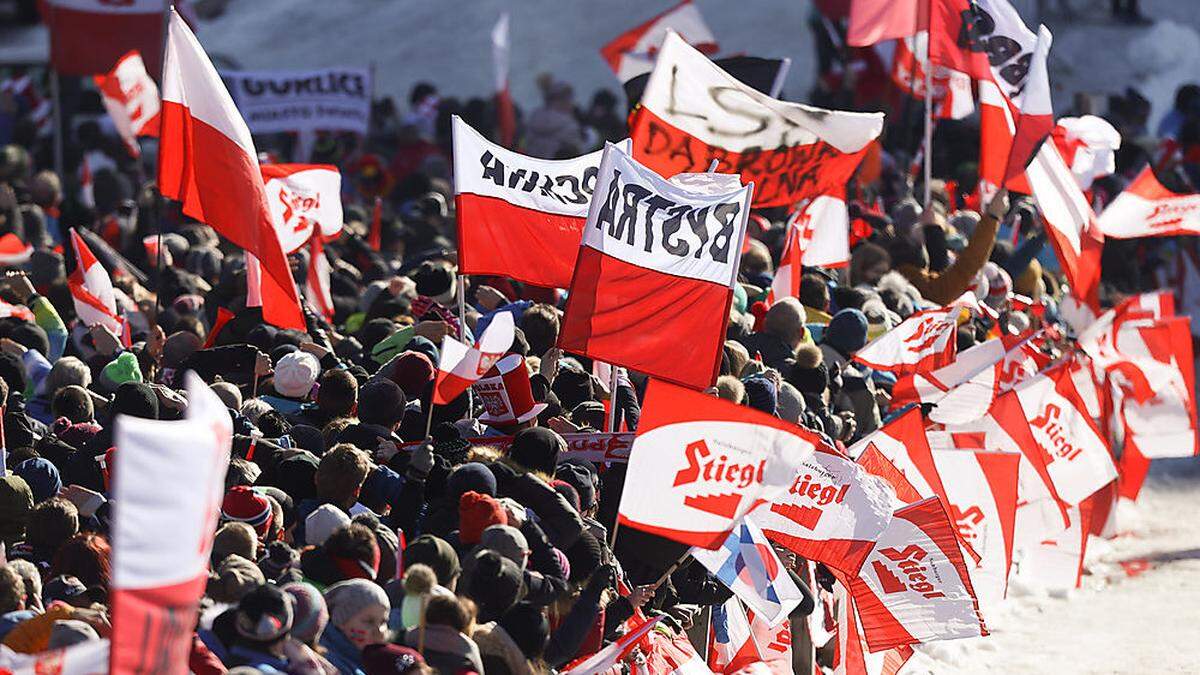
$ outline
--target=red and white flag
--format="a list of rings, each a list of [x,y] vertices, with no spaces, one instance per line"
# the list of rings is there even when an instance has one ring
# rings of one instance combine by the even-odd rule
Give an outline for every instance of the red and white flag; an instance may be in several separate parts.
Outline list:
[[[785,241],[778,267],[772,279],[768,301],[770,306],[786,297],[799,298],[800,287],[805,255],[813,239],[813,222],[806,208],[802,207],[794,211],[786,223]],[[848,236],[833,238],[842,243],[847,261],[849,253]]]
[[[847,220],[844,204],[846,183],[882,129],[883,114],[834,111],[774,99],[736,80],[673,32],[667,36],[631,126],[635,159],[663,176],[704,171],[717,159],[717,173],[739,173],[744,183],[755,183],[754,207],[790,206],[810,198],[817,228],[826,226],[826,212],[819,202],[833,200],[841,222]],[[728,106],[736,97],[738,114],[732,115]]]
[[[924,403],[939,404],[935,412],[943,416],[962,407],[951,402],[944,409],[939,405],[954,391],[960,399],[972,393],[970,416],[961,416],[957,419],[933,419],[940,422],[970,421],[986,413],[995,395],[1004,387],[1009,387],[1021,378],[1026,356],[1037,349],[1031,344],[1032,336],[1000,336],[976,345],[961,353],[947,366],[921,374],[906,375],[897,379],[892,391],[892,407],[896,408],[912,403]],[[959,388],[970,385],[970,391],[959,392]],[[1033,373],[1041,368],[1035,367]]]
[[[600,50],[603,57],[620,81],[627,82],[637,76],[651,71],[654,67],[656,57],[668,32],[673,31],[688,43],[705,54],[714,54],[718,49],[716,39],[705,22],[698,8],[689,0],[684,0],[678,4],[619,36],[608,43]]]
[[[736,595],[731,595],[729,599],[720,605],[714,606],[711,612],[707,649],[708,653],[707,664],[710,669],[719,673],[734,673],[762,659],[759,649],[753,637],[745,609]]]
[[[1147,165],[1138,175],[1105,209],[1096,220],[1105,236],[1121,239],[1140,237],[1159,236],[1192,235],[1200,234],[1200,193],[1175,193],[1161,184],[1154,174],[1151,166]]]
[[[135,157],[140,157],[140,148],[136,140],[138,136],[158,137],[159,128],[160,101],[158,86],[149,74],[140,53],[135,50],[125,54],[107,74],[94,76],[94,81],[101,94],[104,106],[131,155]]]
[[[118,335],[121,334],[123,324],[117,310],[115,291],[108,273],[97,259],[82,237],[71,227],[70,234],[71,243],[77,265],[68,278],[68,285],[71,293],[76,314],[82,324],[89,327],[100,323]]]
[[[857,576],[849,580],[849,587],[860,616],[865,640],[872,652],[929,641],[975,637],[988,635],[962,554],[959,550],[954,527],[937,499],[930,498],[897,510],[888,528],[879,539]]]
[[[1061,154],[1073,173],[1080,188],[1085,191],[1090,190],[1095,179],[1112,174],[1115,170],[1115,151],[1120,148],[1121,137],[1113,125],[1102,118],[1090,114],[1077,117],[1064,117],[1057,120],[1052,133],[1052,137]],[[1102,232],[1104,227],[1101,221]]]
[[[324,250],[324,245],[319,236],[313,236],[309,242],[309,256],[304,293],[311,306],[327,321],[332,322],[335,314],[335,308],[333,302],[330,276],[331,270],[329,262]]]
[[[146,66],[151,72],[158,73],[161,67],[161,59],[164,3],[160,0],[43,0],[39,4],[43,20],[50,32],[50,64],[56,72],[63,75],[93,75],[106,73],[124,54],[135,49],[146,56]]]
[[[792,484],[769,503],[755,510],[752,516],[768,538],[788,548],[804,558],[817,561],[852,574],[861,566],[862,559],[891,520],[892,498],[884,482],[828,446],[818,445],[813,454],[803,462]]]
[[[0,671],[9,675],[98,675],[109,672],[109,663],[111,642],[107,639],[81,641],[67,648],[49,650],[34,654],[19,653],[6,646],[0,646]]]
[[[1034,439],[1041,452],[1049,475],[1060,498],[1069,505],[1075,506],[1118,476],[1105,436],[1084,409],[1082,398],[1076,390],[1070,371],[1064,363],[1018,385],[1015,390]]]
[[[933,64],[933,70],[929,75],[932,88],[933,114],[934,119],[962,119],[972,114],[975,109],[971,75]],[[923,30],[917,34],[897,40],[892,58],[891,80],[900,90],[916,99],[925,99],[925,69],[931,67],[927,60],[928,33]]]
[[[305,329],[297,291],[274,225],[253,141],[247,127],[228,92],[198,41],[177,13],[171,13],[163,82],[162,122],[159,153],[159,184],[164,197],[181,201],[184,213],[214,228],[220,234],[258,258],[262,265],[263,316],[266,321],[282,328]]]
[[[505,276],[538,286],[564,288],[569,287],[603,151],[564,160],[547,160],[525,156],[490,142],[456,115],[452,122],[460,271],[464,274]]]
[[[273,224],[284,254],[291,253],[301,248],[316,234],[326,241],[337,236],[343,228],[343,215],[341,197],[341,174],[336,166],[304,164],[270,164],[260,166]]]
[[[651,380],[647,388],[644,408],[630,455],[627,480],[622,493],[618,516],[620,524],[698,547],[715,549],[721,546],[742,518],[759,505],[770,501],[793,484],[798,468],[821,441],[815,433],[752,409],[658,380]]]
[[[998,396],[1010,390],[1019,383],[1031,378],[1050,363],[1050,357],[1040,352],[1033,341],[1037,335],[1021,339],[1017,336],[1001,336],[1001,344],[1009,346],[998,361],[955,386],[935,401],[935,406],[929,415],[931,421],[944,424],[959,424],[974,421],[986,414]]]
[[[1047,64],[1048,54],[1052,41],[1052,34],[1043,24],[1039,29],[1037,40],[1025,79],[1025,86],[1020,97],[1019,114],[1004,176],[1004,186],[1015,190],[1022,186],[1013,182],[1018,175],[1022,174],[1046,139],[1050,137],[1055,125],[1053,113]]]
[[[562,675],[599,675],[608,672],[619,664],[654,628],[663,617],[662,615],[644,622],[615,641],[588,657],[568,665],[569,669],[564,671]]]
[[[834,595],[836,599],[835,649],[833,659],[833,675],[897,675],[906,662],[910,659],[914,652],[912,646],[904,645],[878,653],[869,653],[863,640],[861,624],[852,598],[844,585],[840,582],[834,585]]]
[[[443,338],[436,382],[432,401],[434,405],[444,405],[455,399],[493,367],[512,345],[515,335],[513,316],[509,311],[496,314],[474,346],[467,346],[448,335]]]
[[[790,620],[785,620],[773,626],[760,616],[749,610],[748,615],[752,637],[761,656],[761,662],[759,670],[744,671],[741,675],[756,675],[759,671],[769,675],[793,675],[793,663],[792,634]]]
[[[1123,359],[1107,369],[1115,406],[1125,427],[1125,433],[1132,438],[1146,458],[1190,457],[1200,453],[1197,437],[1194,358],[1189,316],[1157,320],[1151,325],[1123,324],[1116,333],[1116,346]]]
[[[509,13],[503,12],[491,32],[497,125],[500,144],[506,147],[513,147],[516,134],[516,116],[509,86],[510,41],[509,32]]]
[[[183,421],[161,421],[119,416],[115,425],[115,464],[113,471],[112,573],[110,594],[113,622],[111,672],[187,673],[188,658],[200,600],[208,579],[209,558],[224,489],[224,477],[230,460],[232,425],[225,405],[198,376],[190,372],[186,375],[187,409]]]
[[[717,375],[754,185],[740,186],[736,176],[725,174],[690,174],[668,182],[610,143],[604,152],[575,267],[558,344],[565,350],[697,389],[711,387]],[[688,357],[681,358],[679,344],[689,344]]]
[[[713,550],[697,547],[690,550],[690,555],[745,603],[747,607],[759,614],[771,627],[784,621],[803,600],[803,595],[762,531],[750,515],[741,520],[719,548]]]
[[[945,367],[955,359],[957,347],[957,329],[961,319],[978,304],[973,293],[968,291],[955,301],[941,308],[914,313],[895,327],[869,343],[853,355],[853,360],[877,370],[888,371],[898,374],[922,373]]]
[[[1017,577],[1047,589],[1068,590],[1078,588],[1081,583],[1088,537],[1091,508],[1088,500],[1079,505],[1070,507],[1068,514],[1071,523],[1066,530],[1024,549],[1018,568]]]

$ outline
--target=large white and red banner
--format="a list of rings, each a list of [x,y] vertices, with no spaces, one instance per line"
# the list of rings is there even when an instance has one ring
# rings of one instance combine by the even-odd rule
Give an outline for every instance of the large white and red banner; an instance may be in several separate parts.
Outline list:
[[[1001,344],[1010,347],[997,362],[985,368],[948,391],[944,396],[937,400],[934,408],[929,415],[930,420],[944,424],[959,424],[977,420],[988,412],[997,396],[1010,390],[1019,383],[1035,375],[1051,361],[1050,357],[1039,351],[1033,341],[1038,336],[1031,336],[1024,339],[1014,336],[999,337]]]
[[[225,405],[197,375],[186,374],[187,408],[183,421],[162,421],[120,416],[115,423],[115,465],[113,471],[112,573],[110,594],[113,624],[111,662],[111,672],[185,673],[200,600],[207,582],[209,558],[224,490],[224,478],[230,459],[232,424]]]
[[[575,267],[558,343],[564,350],[698,389],[710,387],[716,378],[754,185],[740,186],[735,175],[691,174],[668,182],[611,143],[605,149]],[[680,344],[688,344],[688,354],[680,353]]]
[[[101,94],[103,103],[118,133],[133,157],[140,157],[140,148],[136,140],[138,136],[158,137],[159,114],[161,106],[158,87],[147,71],[141,54],[135,50],[124,55],[106,75],[97,75],[93,79]]]
[[[901,374],[923,373],[948,366],[955,358],[957,347],[956,333],[960,321],[971,308],[978,306],[973,294],[969,290],[957,300],[943,307],[914,313],[895,327],[869,343],[853,355],[853,360],[875,369]]]
[[[769,503],[755,510],[753,518],[771,540],[787,547],[803,557],[852,573],[861,565],[863,557],[891,520],[892,500],[884,482],[832,448],[821,444],[802,464],[792,484]]]
[[[1105,436],[1085,410],[1083,399],[1076,389],[1069,369],[1064,363],[1017,385],[1015,391],[1033,436],[1059,497],[1069,505],[1076,505],[1116,478],[1117,473]]]
[[[261,166],[261,170],[275,231],[285,253],[292,253],[305,245],[315,233],[326,240],[336,237],[343,227],[343,217],[341,197],[341,175],[336,166],[307,164],[269,164]]]
[[[984,636],[988,634],[971,581],[955,535],[955,530],[938,500],[929,498],[897,510],[887,530],[882,534],[856,577],[849,579],[849,587],[861,620],[865,640],[872,652],[929,641]]]
[[[1105,209],[1096,220],[1105,236],[1121,239],[1153,236],[1200,235],[1200,193],[1176,193],[1163,186],[1154,174],[1151,166],[1147,165],[1138,175]]]
[[[161,62],[164,3],[160,0],[43,0],[39,3],[43,20],[50,32],[50,63],[56,72],[63,75],[93,75],[107,73],[129,50],[136,50],[145,56],[147,69],[156,74],[160,72]]]
[[[115,291],[108,273],[93,253],[83,238],[72,228],[69,233],[76,264],[74,269],[68,278],[68,284],[77,317],[84,326],[90,327],[98,323],[119,335],[123,332],[123,324],[117,310]]]
[[[705,22],[698,8],[689,0],[685,0],[618,36],[601,48],[601,54],[620,81],[626,82],[653,69],[656,57],[668,32],[672,30],[688,43],[705,54],[713,54],[719,49],[716,39]]]
[[[465,274],[498,275],[541,286],[565,288],[569,285],[592,195],[596,186],[602,150],[566,160],[547,160],[525,156],[490,142],[456,115],[452,121],[460,271]]]
[[[432,401],[436,406],[449,403],[490,370],[510,348],[515,338],[515,328],[512,314],[508,311],[496,314],[474,346],[465,345],[448,334],[443,338],[437,376]]]
[[[693,546],[714,549],[722,545],[744,515],[775,497],[793,484],[797,470],[820,442],[817,434],[758,411],[668,383],[651,379],[631,456],[619,509],[619,523]]]
[[[164,73],[158,180],[163,196],[182,202],[182,212],[214,228],[217,232],[260,260],[262,268],[263,319],[279,327],[306,329],[299,303],[298,292],[273,222],[253,140],[244,120],[199,42],[176,12],[171,12]]]
[[[844,201],[846,183],[859,164],[868,146],[882,131],[883,114],[834,111],[774,99],[736,80],[673,32],[666,37],[631,127],[635,159],[663,176],[704,171],[716,159],[718,172],[739,174],[745,183],[755,183],[754,207],[791,206],[804,199]],[[839,217],[845,218],[844,204]]]

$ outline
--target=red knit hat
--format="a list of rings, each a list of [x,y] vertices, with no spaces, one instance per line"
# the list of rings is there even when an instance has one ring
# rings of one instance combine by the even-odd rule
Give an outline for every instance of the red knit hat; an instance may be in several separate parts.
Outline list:
[[[479,543],[483,530],[492,525],[508,525],[507,513],[502,505],[493,497],[473,491],[469,491],[464,493],[460,499],[459,510],[459,539],[461,543],[473,545]]]
[[[257,493],[251,488],[247,486],[235,486],[227,492],[222,504],[221,517],[223,521],[234,521],[243,522],[253,527],[260,538],[265,537],[270,528],[273,518],[273,513],[270,503],[266,497]]]

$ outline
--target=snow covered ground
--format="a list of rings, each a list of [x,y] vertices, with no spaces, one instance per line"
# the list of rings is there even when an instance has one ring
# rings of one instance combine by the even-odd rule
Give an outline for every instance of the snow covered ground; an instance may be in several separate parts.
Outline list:
[[[1064,594],[1049,594],[1014,588],[998,616],[989,617],[990,637],[926,645],[905,669],[903,673],[1043,673],[1066,674],[1133,673],[1200,673],[1200,459],[1156,460],[1137,506],[1124,504],[1118,514],[1118,528],[1123,534],[1112,540],[1090,540],[1083,588]]]

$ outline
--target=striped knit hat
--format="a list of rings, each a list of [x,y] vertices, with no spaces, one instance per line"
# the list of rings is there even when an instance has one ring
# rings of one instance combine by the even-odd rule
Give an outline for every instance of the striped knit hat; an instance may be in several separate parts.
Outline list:
[[[260,539],[266,536],[272,523],[273,513],[270,503],[266,497],[255,492],[250,486],[235,486],[227,492],[223,501],[221,511],[222,522],[234,521],[243,522],[253,527]]]

